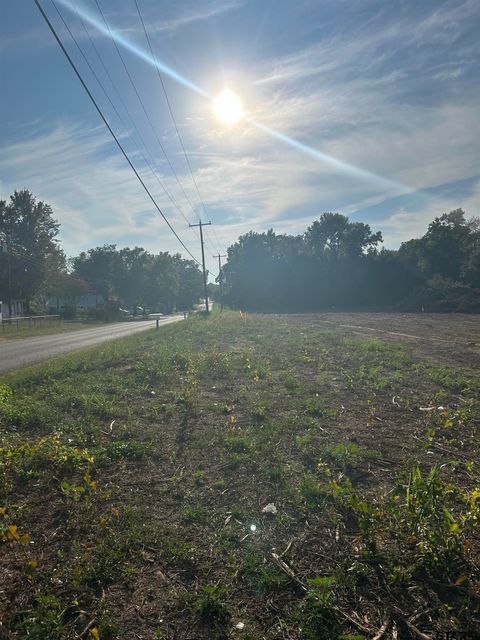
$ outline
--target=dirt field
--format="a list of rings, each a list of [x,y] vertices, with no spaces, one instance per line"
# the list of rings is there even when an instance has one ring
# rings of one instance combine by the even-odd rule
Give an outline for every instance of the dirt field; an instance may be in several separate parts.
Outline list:
[[[480,366],[480,316],[468,314],[418,314],[354,313],[329,313],[318,315],[318,320],[320,324],[343,332],[347,335],[356,335],[403,342],[408,347],[412,348],[426,358],[449,363],[475,367]]]
[[[478,427],[480,420],[479,324],[476,317],[378,314],[250,315],[245,320],[232,311],[206,319],[198,318],[4,378],[0,387],[0,533],[0,638],[47,640],[73,639],[172,640],[240,639],[247,640],[391,640],[444,638],[448,631],[468,640],[480,637],[480,591],[479,548],[480,487]]]

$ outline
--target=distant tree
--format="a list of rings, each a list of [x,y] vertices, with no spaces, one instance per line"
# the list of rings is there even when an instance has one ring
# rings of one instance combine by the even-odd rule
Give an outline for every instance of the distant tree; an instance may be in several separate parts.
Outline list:
[[[141,247],[136,247],[132,249],[127,247],[116,252],[113,263],[114,267],[112,283],[112,288],[116,298],[120,300],[125,307],[132,308],[139,306],[145,307],[147,295],[147,288],[152,278],[151,272],[153,261],[153,257]]]
[[[4,250],[0,253],[0,290],[15,298],[25,299],[28,304],[41,289],[48,278],[52,278],[56,270],[64,267],[65,257],[58,245],[59,224],[54,218],[51,206],[35,198],[28,190],[14,191],[8,202],[0,200],[0,242]]]
[[[92,248],[71,259],[71,264],[73,275],[87,282],[92,290],[103,297],[105,301],[110,301],[115,298],[115,286],[114,279],[119,258],[118,253],[114,244],[106,244],[101,247]]]
[[[465,215],[463,209],[457,209],[434,220],[429,226],[428,231],[422,239],[425,263],[425,270],[428,275],[438,275],[455,280],[459,279],[462,273],[463,264],[469,251],[471,229],[465,219]]]
[[[176,271],[178,275],[178,289],[176,297],[176,308],[180,311],[190,310],[203,294],[203,276],[196,263],[192,260],[182,259],[180,255],[176,254],[174,258],[176,266]]]
[[[115,245],[103,245],[89,250],[72,259],[72,274],[88,282],[92,290],[102,295],[109,305],[119,305],[127,308],[148,307],[170,314],[175,308],[188,309],[198,300],[202,289],[202,277],[197,265],[191,261],[182,259],[178,254],[172,256],[167,251],[157,255],[151,254],[141,247],[117,249]]]
[[[399,255],[405,264],[415,268],[427,278],[438,276],[456,281],[465,281],[478,286],[476,256],[480,242],[479,219],[466,220],[464,211],[460,208],[452,211],[434,219],[430,224],[426,233],[422,238],[411,240],[402,244],[399,250]]]
[[[480,289],[480,236],[472,245],[471,252],[464,262],[463,271],[463,279],[465,282],[473,287]]]
[[[372,233],[370,225],[359,222],[350,222],[346,216],[336,213],[324,213],[318,221],[314,221],[305,234],[305,241],[308,248],[314,255],[327,255],[335,258],[346,257],[358,257],[368,250],[373,248],[383,241],[381,232]]]
[[[464,211],[458,209],[434,219],[424,237],[403,243],[399,251],[378,249],[383,237],[380,231],[373,232],[369,225],[361,222],[351,222],[346,216],[336,213],[325,213],[310,225],[303,236],[277,235],[272,229],[265,233],[250,232],[242,236],[228,250],[228,260],[224,267],[226,297],[230,305],[245,309],[269,311],[294,311],[336,308],[350,309],[369,308],[412,308],[419,311],[428,301],[433,309],[453,309],[476,310],[480,292],[473,289],[480,286],[480,222],[477,218],[466,222]]]
[[[155,309],[164,313],[170,313],[175,310],[180,289],[180,267],[176,256],[172,257],[168,252],[163,252],[157,255],[152,256],[149,268],[145,274],[146,278],[145,287],[145,305]]]
[[[219,284],[213,283],[212,282],[207,284],[207,290],[209,298],[215,302],[220,302],[220,288]]]
[[[225,283],[228,293],[227,298],[234,306],[253,309],[273,310],[280,307],[287,309],[295,304],[294,300],[290,298],[294,289],[298,271],[294,266],[302,245],[301,239],[288,236],[276,235],[272,229],[265,233],[258,233],[250,232],[240,237],[238,241],[228,249],[228,261],[224,268]]]
[[[399,258],[398,251],[383,249],[381,251],[369,252],[364,263],[366,268],[363,279],[362,292],[366,306],[380,308],[387,306],[392,308],[399,304],[414,288],[423,285],[426,278],[416,269],[411,267]]]

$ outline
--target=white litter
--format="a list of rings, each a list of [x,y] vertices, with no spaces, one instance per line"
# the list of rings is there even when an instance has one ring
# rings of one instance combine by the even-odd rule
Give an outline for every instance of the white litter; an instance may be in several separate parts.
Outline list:
[[[269,503],[262,509],[262,513],[274,515],[278,514],[277,513],[277,509],[274,503]]]
[[[235,625],[235,629],[239,631],[243,631],[245,628],[245,623],[241,622],[239,622]]]
[[[250,526],[250,530],[253,532],[255,532],[257,528],[255,524],[253,524]]]

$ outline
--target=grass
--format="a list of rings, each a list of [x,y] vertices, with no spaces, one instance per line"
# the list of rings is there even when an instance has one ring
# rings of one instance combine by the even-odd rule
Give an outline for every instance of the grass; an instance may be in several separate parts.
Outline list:
[[[475,637],[480,596],[478,516],[480,507],[478,425],[480,414],[479,371],[424,358],[400,344],[323,329],[318,316],[249,316],[246,323],[233,312],[202,317],[59,358],[0,379],[0,620],[6,637],[16,639],[59,640],[66,638],[228,638],[312,640],[373,638],[387,619],[385,638],[418,636],[411,626],[428,636],[450,632]],[[272,502],[277,514],[262,512]]]

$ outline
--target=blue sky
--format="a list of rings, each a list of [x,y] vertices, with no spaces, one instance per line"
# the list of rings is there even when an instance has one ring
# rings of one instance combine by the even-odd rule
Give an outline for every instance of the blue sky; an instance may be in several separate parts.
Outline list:
[[[165,86],[207,213],[203,212],[153,65],[119,44],[124,60],[142,98],[153,128],[144,114],[111,40],[95,26],[103,24],[94,0],[57,0],[57,5],[120,114],[120,121],[67,33],[51,1],[42,2],[89,85],[166,214],[193,254],[199,256],[198,240],[185,221],[207,216],[215,225],[208,232],[207,255],[213,271],[212,254],[222,251],[249,229],[299,233],[324,211],[339,211],[383,231],[386,247],[396,247],[403,241],[423,233],[432,217],[460,206],[471,216],[480,214],[480,6],[477,0],[295,0],[138,0],[158,60],[174,72],[164,76]],[[62,226],[61,242],[69,255],[106,242],[126,246],[141,245],[150,250],[179,250],[179,245],[153,208],[109,136],[31,0],[4,0],[0,5],[0,198],[24,186],[52,205]],[[133,0],[98,0],[112,29],[135,49],[149,52]],[[210,101],[187,86],[185,79],[215,97],[226,85],[240,96],[246,118],[230,128],[215,119]],[[75,5],[84,12],[89,37],[74,10]],[[116,87],[111,84],[94,49],[98,51]],[[156,166],[158,181],[144,161]],[[170,162],[164,157],[157,140],[161,141]]]

